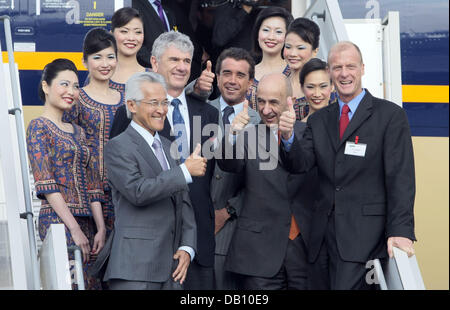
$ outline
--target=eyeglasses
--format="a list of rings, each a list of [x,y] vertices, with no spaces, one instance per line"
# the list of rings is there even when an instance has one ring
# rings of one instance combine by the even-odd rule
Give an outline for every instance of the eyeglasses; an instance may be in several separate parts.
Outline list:
[[[159,102],[156,100],[147,101],[143,100],[135,100],[136,103],[142,103],[151,105],[151,107],[156,108],[160,107],[167,108],[170,104],[169,100],[166,99],[160,102]]]

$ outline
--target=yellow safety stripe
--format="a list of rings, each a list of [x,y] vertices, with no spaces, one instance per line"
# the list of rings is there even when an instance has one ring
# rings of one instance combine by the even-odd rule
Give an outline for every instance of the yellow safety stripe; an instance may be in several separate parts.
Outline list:
[[[447,85],[402,85],[402,96],[403,102],[434,103],[449,103],[449,86]]]
[[[19,70],[42,70],[45,66],[47,64],[58,58],[65,58],[73,61],[76,66],[78,70],[86,70],[82,62],[82,53],[78,52],[14,52],[14,61],[18,64]],[[6,63],[8,62],[8,56],[7,52],[2,52],[3,62]]]

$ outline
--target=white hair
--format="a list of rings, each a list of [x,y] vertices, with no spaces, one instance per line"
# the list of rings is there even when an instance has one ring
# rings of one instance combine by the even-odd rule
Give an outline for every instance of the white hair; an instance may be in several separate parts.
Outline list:
[[[136,102],[139,106],[139,101],[144,98],[141,87],[143,82],[147,82],[161,84],[167,93],[167,87],[166,83],[164,79],[160,74],[153,72],[139,72],[132,75],[126,83],[125,88],[125,102],[132,100]],[[132,115],[128,108],[126,104],[126,110],[127,116],[130,120],[132,117]]]
[[[155,60],[160,61],[163,54],[167,48],[171,45],[184,52],[190,53],[192,59],[193,56],[194,47],[192,42],[188,36],[182,33],[174,31],[170,31],[163,33],[154,41],[152,49],[152,55],[157,59]]]

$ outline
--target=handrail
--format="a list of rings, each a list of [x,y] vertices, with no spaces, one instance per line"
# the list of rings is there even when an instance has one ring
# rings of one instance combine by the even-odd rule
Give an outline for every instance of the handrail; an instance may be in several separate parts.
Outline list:
[[[12,88],[12,93],[14,108],[9,113],[14,114],[16,121],[16,129],[18,137],[19,154],[21,167],[22,181],[24,193],[29,244],[31,260],[31,266],[33,282],[33,288],[36,290],[40,289],[40,280],[38,263],[37,258],[37,251],[33,218],[31,195],[30,196],[31,190],[29,182],[27,158],[27,153],[25,143],[25,133],[20,97],[19,84],[15,72],[15,64],[11,33],[10,16],[4,15],[0,17],[0,21],[4,21],[4,27],[9,66],[9,71]]]
[[[85,290],[84,278],[83,274],[82,257],[81,252],[82,254],[81,248],[75,245],[74,246],[68,247],[68,251],[74,253],[75,265],[76,281],[77,279],[78,290]]]

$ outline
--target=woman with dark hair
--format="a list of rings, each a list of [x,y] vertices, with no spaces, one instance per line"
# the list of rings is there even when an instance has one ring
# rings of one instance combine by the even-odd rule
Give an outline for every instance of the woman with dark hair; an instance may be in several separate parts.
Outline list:
[[[110,81],[110,87],[118,90],[123,93],[125,89],[125,82],[135,73],[149,71],[151,70],[140,65],[137,59],[137,54],[143,45],[144,37],[144,28],[142,18],[138,10],[130,7],[125,7],[116,11],[112,17],[111,22],[111,31],[116,41],[118,50],[117,61],[118,59],[117,67]]]
[[[255,76],[253,84],[249,88],[247,95],[250,104],[253,109],[257,110],[256,99],[256,89],[259,79],[265,75],[271,73],[282,72],[287,75],[289,74],[289,69],[282,57],[282,53],[287,28],[293,18],[290,12],[281,7],[272,6],[261,10],[256,19],[252,35],[254,57],[257,64],[255,67]]]
[[[85,130],[91,152],[94,158],[103,183],[104,197],[103,211],[105,219],[106,231],[106,239],[113,228],[114,220],[114,209],[112,203],[111,192],[107,180],[106,172],[104,166],[103,150],[105,145],[109,139],[110,132],[115,114],[119,107],[124,105],[124,97],[123,93],[114,88],[110,88],[110,79],[113,75],[115,71],[117,63],[117,48],[114,36],[109,32],[102,28],[93,28],[86,34],[83,45],[83,64],[88,69],[90,78],[90,83],[81,89],[79,100],[65,116],[65,121],[72,121],[80,126]]]
[[[334,88],[332,84],[330,75],[328,71],[328,67],[327,63],[317,58],[313,58],[304,64],[300,74],[300,83],[304,96],[306,102],[307,102],[309,108],[308,114],[300,121],[306,124],[308,117],[320,109],[337,100],[337,97],[333,95],[333,99],[330,99],[333,93]]]
[[[41,200],[41,208],[39,214],[39,235],[43,241],[51,224],[65,224],[67,246],[79,246],[82,252],[85,287],[89,289],[101,289],[100,281],[88,276],[86,272],[94,257],[98,254],[105,244],[105,225],[103,220],[101,203],[103,192],[95,161],[88,147],[88,143],[84,130],[76,124],[71,124],[63,121],[63,113],[71,109],[78,99],[79,95],[79,87],[76,67],[69,59],[57,59],[45,66],[38,91],[40,99],[44,102],[44,110],[41,116],[31,121],[27,130],[27,146],[30,163],[33,173],[37,197]],[[69,259],[74,260],[74,254],[69,252]]]
[[[294,107],[298,121],[301,120],[308,115],[308,103],[305,97],[299,82],[300,73],[305,63],[317,55],[320,37],[320,29],[316,23],[306,18],[296,18],[289,26],[287,31],[283,53],[284,58],[290,68],[290,73],[289,75],[293,91],[293,97],[295,98]]]

